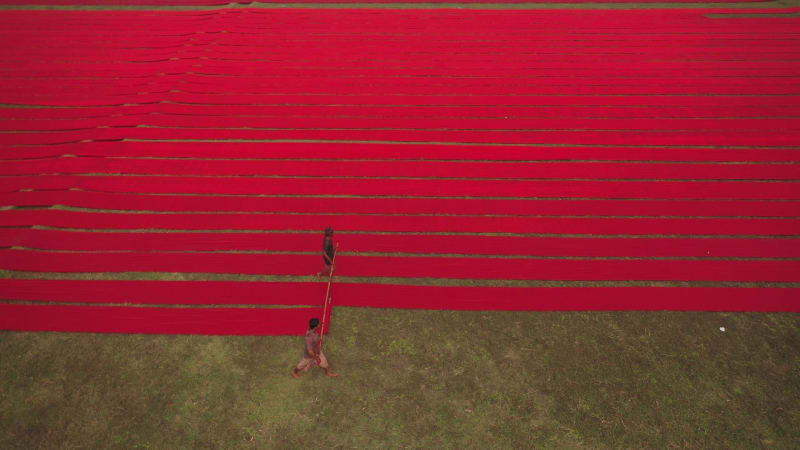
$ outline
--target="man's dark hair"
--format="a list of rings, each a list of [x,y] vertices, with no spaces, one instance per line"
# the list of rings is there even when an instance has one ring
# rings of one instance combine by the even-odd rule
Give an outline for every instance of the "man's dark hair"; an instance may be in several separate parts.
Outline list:
[[[309,328],[312,329],[316,328],[319,324],[319,319],[317,318],[311,318],[309,322]]]
[[[331,227],[329,227],[325,229],[324,233],[326,236],[329,235],[333,235],[334,231]]]

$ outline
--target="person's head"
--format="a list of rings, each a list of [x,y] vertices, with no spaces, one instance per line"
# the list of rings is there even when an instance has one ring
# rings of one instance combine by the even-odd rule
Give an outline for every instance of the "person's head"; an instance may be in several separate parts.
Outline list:
[[[334,230],[330,227],[327,227],[324,232],[325,236],[331,236],[334,234]]]
[[[318,318],[311,318],[309,322],[309,329],[313,330],[317,328],[320,322]]]

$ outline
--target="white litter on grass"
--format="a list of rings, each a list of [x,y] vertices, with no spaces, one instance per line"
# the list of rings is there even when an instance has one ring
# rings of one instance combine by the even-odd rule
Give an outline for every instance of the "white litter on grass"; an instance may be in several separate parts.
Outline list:
[[[721,327],[718,329],[722,332],[725,332],[725,327]]]

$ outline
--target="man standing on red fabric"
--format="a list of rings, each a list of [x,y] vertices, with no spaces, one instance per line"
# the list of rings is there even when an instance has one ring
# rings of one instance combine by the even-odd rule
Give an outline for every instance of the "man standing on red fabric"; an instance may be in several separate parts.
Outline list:
[[[335,249],[333,241],[333,236],[334,232],[332,228],[328,227],[324,232],[323,249],[324,268],[323,271],[318,273],[318,276],[331,276],[332,267],[334,263]]]
[[[330,370],[328,362],[321,348],[321,340],[318,330],[319,322],[319,318],[314,318],[309,321],[309,328],[306,333],[305,338],[305,345],[303,358],[292,371],[292,376],[298,380],[300,377],[299,371],[307,372],[310,367],[317,365],[325,370],[327,376],[332,377],[339,376]]]

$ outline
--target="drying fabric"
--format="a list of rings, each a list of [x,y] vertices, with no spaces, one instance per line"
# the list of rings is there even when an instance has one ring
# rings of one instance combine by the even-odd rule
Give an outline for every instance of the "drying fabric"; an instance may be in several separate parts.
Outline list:
[[[26,189],[74,189],[126,193],[177,193],[275,195],[351,195],[374,196],[424,196],[434,194],[444,197],[548,197],[571,198],[696,199],[779,200],[800,200],[800,184],[791,182],[689,181],[627,181],[559,180],[427,179],[334,178],[310,177],[306,178],[256,177],[209,177],[99,176],[42,175],[0,177],[0,192],[10,192]]]
[[[219,6],[233,3],[244,4],[254,3],[250,1],[202,0],[170,0],[166,2],[159,0],[1,0],[0,4],[7,5],[111,5],[116,6],[131,5],[160,6],[164,5],[187,6]],[[609,2],[613,0],[559,0],[560,3],[575,3]],[[709,2],[741,3],[768,1],[766,0],[709,0]],[[448,3],[444,0],[403,0],[402,3]],[[370,0],[369,3],[381,4],[386,3],[400,3],[400,0]],[[639,3],[663,3],[665,0],[635,0]],[[347,3],[341,0],[318,0],[317,3]],[[504,0],[503,3],[526,3],[532,0]],[[304,0],[281,0],[280,3],[304,3]],[[669,0],[669,3],[690,3],[692,0]],[[481,3],[481,0],[460,0],[465,3]],[[623,2],[634,2],[634,0],[623,0]],[[614,0],[615,3],[621,0]]]
[[[0,210],[0,225],[8,227],[40,226],[96,230],[183,230],[318,231],[330,226],[336,230],[347,231],[485,233],[620,235],[709,235],[794,236],[800,228],[800,219],[776,218],[650,218],[520,217],[460,216],[420,216],[269,214],[146,214],[132,214],[85,212],[55,209]]]
[[[0,303],[0,329],[20,331],[45,331],[111,333],[180,334],[228,335],[300,335],[306,332],[308,322],[311,318],[321,316],[322,308],[295,308],[287,309],[265,308],[171,308],[111,306],[38,305]]]
[[[766,135],[758,131],[732,130],[708,132],[684,131],[595,130],[591,131],[571,130],[549,131],[545,130],[527,131],[434,130],[392,129],[290,129],[284,130],[205,128],[104,128],[69,131],[39,132],[8,132],[3,135],[6,145],[50,145],[85,141],[120,140],[126,139],[147,141],[156,140],[259,140],[372,141],[386,141],[412,143],[446,142],[484,144],[532,144],[555,145],[563,144],[575,146],[594,145],[630,145],[681,146],[692,145],[715,146],[758,146],[791,147],[800,141],[800,131],[786,129]],[[59,102],[32,102],[32,104],[59,104]],[[260,99],[252,98],[246,102],[258,103]],[[153,101],[153,99],[136,99],[140,101]],[[113,104],[113,102],[100,102],[96,104]]]
[[[351,256],[341,255],[337,270],[338,275],[356,277],[381,277],[479,279],[600,280],[707,281],[800,282],[800,260],[724,260],[652,259],[565,259],[486,258]],[[172,272],[289,275],[310,275],[316,272],[319,259],[318,255],[296,254],[159,253],[67,253],[26,250],[0,250],[0,268],[7,270],[48,272]]]
[[[797,287],[740,287],[745,283],[799,283],[800,189],[797,185],[800,112],[796,8],[752,10],[781,17],[709,18],[712,13],[743,12],[739,9],[468,11],[458,10],[230,9],[199,11],[2,11],[0,39],[25,44],[0,47],[0,105],[0,132],[0,269],[31,273],[31,279],[0,279],[0,328],[26,330],[230,334],[300,334],[322,304],[325,280],[298,283],[56,280],[53,273],[150,272],[310,276],[319,270],[319,232],[332,225],[341,246],[333,306],[448,309],[565,310],[675,309],[729,311],[798,311]],[[548,288],[452,287],[374,284],[395,279],[507,280],[714,283],[731,287],[570,287]],[[104,0],[17,0],[23,2],[100,4]],[[220,0],[174,0],[173,4],[219,4]],[[275,310],[262,305],[315,306]]]
[[[399,285],[376,285],[341,283],[336,286],[336,305],[360,307],[474,310],[549,310],[561,311],[582,310],[682,310],[729,311],[771,311],[800,312],[800,303],[796,300],[800,292],[795,288],[729,288],[627,287],[546,287],[542,288],[504,287],[455,287]]]
[[[565,160],[626,161],[667,162],[672,161],[699,162],[794,162],[797,157],[797,150],[789,148],[740,148],[726,149],[704,148],[590,147],[502,146],[372,144],[364,143],[258,143],[236,142],[225,143],[205,142],[86,142],[54,146],[36,147],[5,145],[0,144],[0,159],[36,159],[66,155],[89,156],[129,157],[264,159],[362,159],[405,160],[459,160],[532,161]]]
[[[187,160],[78,157],[9,161],[0,165],[0,175],[77,174],[103,174],[236,176],[251,175],[274,176],[357,177],[367,174],[371,177],[457,178],[526,179],[634,179],[749,180],[800,180],[800,166],[781,164],[741,164],[737,165],[703,164],[660,164],[595,162],[492,162],[394,161],[347,161],[311,160],[295,161],[273,160]]]
[[[111,5],[115,6],[134,5],[159,5],[182,6],[209,5],[215,6],[229,4],[224,0],[169,0],[165,1],[161,0],[1,0],[0,4],[5,5]],[[238,1],[234,3],[248,3]]]
[[[429,198],[416,197],[372,198],[340,197],[226,196],[160,195],[126,194],[71,190],[45,191],[23,191],[0,193],[0,206],[38,207],[57,205],[81,208],[129,211],[192,212],[283,212],[351,215],[356,214],[401,214],[405,215],[426,214],[530,216],[628,216],[723,217],[728,216],[751,217],[796,217],[800,211],[800,201],[652,200],[589,200],[563,199],[557,200],[535,199]]]
[[[36,279],[0,279],[0,299],[15,301],[57,302],[78,303],[122,303],[156,305],[290,305],[294,306],[311,305],[321,305],[325,295],[327,283],[283,283],[204,281],[140,281],[118,280],[58,280]]]
[[[473,255],[500,255],[570,257],[676,257],[791,258],[800,253],[800,240],[790,238],[626,238],[487,236],[348,234],[338,233],[336,240],[343,250],[349,252],[373,252],[419,254],[463,254],[467,251]],[[23,247],[42,250],[159,252],[176,251],[262,251],[314,252],[319,250],[319,235],[306,233],[126,233],[65,231],[23,228],[0,228],[0,247]]]
[[[138,124],[142,120],[157,120],[161,115],[198,117],[203,116],[219,116],[237,120],[271,118],[291,116],[320,118],[337,117],[376,117],[378,113],[385,118],[416,118],[421,119],[433,117],[513,119],[538,119],[546,117],[567,119],[580,118],[603,118],[607,117],[644,119],[679,118],[691,113],[691,117],[712,119],[722,117],[743,118],[752,116],[761,117],[800,117],[800,106],[763,104],[729,106],[721,105],[686,106],[666,105],[653,108],[597,105],[593,106],[576,105],[572,106],[550,105],[544,103],[525,106],[476,106],[464,105],[442,106],[413,106],[400,105],[392,107],[369,105],[216,105],[212,106],[199,104],[128,105],[121,107],[55,108],[0,108],[0,123],[3,129],[21,128],[20,124],[25,123],[28,128],[42,130],[45,124],[54,129],[76,120],[95,120],[98,124],[111,125]],[[722,71],[726,74],[748,76],[780,76],[786,73],[784,69],[761,70],[753,69],[752,72]],[[654,72],[678,72],[674,69],[654,68]],[[70,79],[66,78],[58,81],[67,83]]]
[[[176,127],[192,129],[210,127],[225,129],[253,128],[276,129],[342,129],[346,128],[361,129],[458,129],[495,131],[562,130],[616,130],[623,129],[638,130],[722,132],[728,130],[752,130],[766,132],[773,132],[800,126],[800,118],[778,119],[718,119],[628,118],[624,119],[582,118],[549,119],[543,118],[522,119],[510,118],[474,118],[464,117],[456,119],[418,118],[362,118],[330,117],[274,118],[169,116],[159,115],[150,117],[135,116],[107,119],[53,120],[34,120],[18,119],[0,122],[0,126],[9,131],[55,131],[90,130],[102,126],[118,127],[122,129],[135,126]],[[374,111],[380,116],[382,111]],[[590,111],[594,116],[599,113]],[[800,77],[795,82],[800,83]]]
[[[460,287],[341,283],[335,283],[334,288],[334,306],[468,310],[695,310],[722,311],[776,311],[799,312],[800,304],[796,301],[800,292],[797,288],[765,288],[639,287]],[[229,302],[243,304],[263,304],[264,299],[311,296],[324,297],[325,283],[294,283],[202,282],[47,280],[16,279],[0,281],[4,299],[32,301],[100,303],[167,304],[225,304]]]

